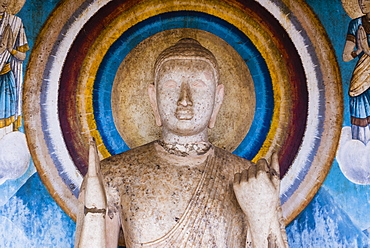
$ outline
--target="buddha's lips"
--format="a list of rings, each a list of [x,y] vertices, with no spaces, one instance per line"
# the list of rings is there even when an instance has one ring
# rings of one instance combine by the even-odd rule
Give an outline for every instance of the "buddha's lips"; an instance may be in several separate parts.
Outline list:
[[[193,118],[194,114],[193,109],[191,108],[183,107],[179,107],[176,109],[175,116],[178,120],[191,120]]]

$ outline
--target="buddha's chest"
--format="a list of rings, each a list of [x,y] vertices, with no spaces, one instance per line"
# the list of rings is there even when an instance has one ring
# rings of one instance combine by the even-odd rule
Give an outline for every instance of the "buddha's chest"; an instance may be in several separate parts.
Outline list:
[[[156,165],[153,167],[146,167],[139,173],[132,176],[125,177],[120,189],[121,207],[122,212],[121,216],[122,224],[126,236],[128,235],[134,241],[139,243],[152,241],[167,234],[171,229],[179,223],[185,212],[191,208],[199,209],[204,208],[209,204],[207,211],[213,214],[213,207],[225,204],[235,204],[235,200],[229,198],[234,195],[230,193],[230,186],[223,173],[209,173],[203,171],[204,167],[171,167],[160,165]]]
[[[121,220],[125,231],[130,233],[132,237],[138,240],[150,241],[167,232],[178,222],[185,210],[203,174],[202,166],[198,168],[185,166],[180,167],[156,164],[157,165],[147,166],[140,169],[140,171],[130,176],[124,177],[120,191],[120,199],[122,213]]]

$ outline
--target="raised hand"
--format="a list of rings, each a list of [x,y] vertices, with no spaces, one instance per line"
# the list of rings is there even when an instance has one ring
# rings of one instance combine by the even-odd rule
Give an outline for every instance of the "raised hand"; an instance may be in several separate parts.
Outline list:
[[[265,159],[259,160],[256,164],[252,164],[248,169],[244,170],[240,173],[235,174],[233,187],[238,203],[245,214],[247,218],[252,236],[254,247],[267,247],[268,239],[272,234],[280,244],[279,247],[284,247],[285,245],[281,232],[280,227],[280,203],[279,194],[280,188],[279,167],[277,155],[273,153],[270,166]]]
[[[96,209],[93,211],[98,211],[104,209],[105,211],[106,203],[106,197],[101,175],[100,170],[100,162],[98,154],[96,145],[94,140],[91,140],[89,150],[89,166],[88,171],[86,176],[85,195],[85,207],[88,209]]]
[[[80,248],[95,247],[105,247],[105,226],[106,204],[106,196],[101,174],[100,173],[100,164],[95,142],[92,138],[90,142],[89,153],[89,165],[88,172],[85,177],[80,193],[79,200],[83,206],[84,210],[84,214],[77,219],[78,231],[76,235],[76,247]]]
[[[276,153],[272,157],[271,167],[270,167],[265,159],[260,159],[256,164],[252,164],[248,169],[244,170],[240,173],[235,174],[234,179],[234,191],[238,201],[242,209],[248,217],[257,214],[255,213],[265,214],[275,209],[279,201],[279,188],[280,180],[278,175],[279,167]],[[260,205],[264,207],[258,207],[257,205]]]

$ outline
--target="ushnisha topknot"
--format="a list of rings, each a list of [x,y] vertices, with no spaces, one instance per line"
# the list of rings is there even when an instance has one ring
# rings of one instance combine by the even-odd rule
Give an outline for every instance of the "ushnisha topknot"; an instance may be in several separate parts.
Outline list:
[[[179,40],[176,44],[168,48],[161,52],[157,59],[155,63],[155,75],[157,75],[159,70],[164,62],[171,60],[180,59],[195,59],[204,61],[210,64],[214,70],[215,78],[218,84],[219,76],[219,69],[217,61],[214,55],[207,49],[200,44],[197,40],[190,38],[184,38]]]

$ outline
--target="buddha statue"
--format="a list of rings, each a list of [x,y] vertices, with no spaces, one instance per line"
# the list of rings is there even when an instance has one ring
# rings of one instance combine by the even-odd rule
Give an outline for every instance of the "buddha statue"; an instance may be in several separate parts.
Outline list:
[[[219,77],[219,67],[213,54],[194,39],[185,38],[163,51],[156,60],[154,82],[148,89],[149,97],[157,125],[163,129],[161,139],[99,161],[93,141],[90,150],[89,171],[84,180],[79,198],[81,206],[77,222],[76,247],[116,247],[121,229],[123,233],[126,247],[276,247],[287,247],[285,229],[281,213],[279,194],[279,167],[276,154],[272,156],[270,164],[263,158],[255,164],[211,144],[208,140],[208,129],[213,127],[224,97],[224,86],[218,83]]]

